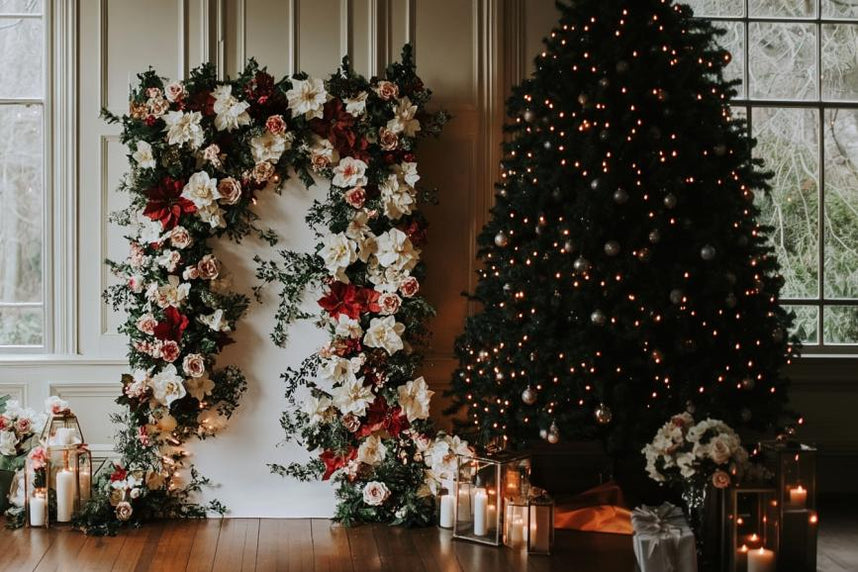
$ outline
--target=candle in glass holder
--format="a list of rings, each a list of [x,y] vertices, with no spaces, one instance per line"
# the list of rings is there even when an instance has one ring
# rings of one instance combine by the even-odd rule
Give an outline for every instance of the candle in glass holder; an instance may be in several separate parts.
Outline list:
[[[65,468],[57,472],[56,477],[57,522],[68,522],[71,520],[74,506],[75,494],[75,481],[74,474],[69,468]]]
[[[477,488],[474,497],[473,515],[474,529],[474,534],[478,536],[485,536],[488,531],[488,496],[484,488]]]
[[[440,497],[439,526],[443,528],[452,528],[454,523],[454,497],[450,494],[444,494]]]
[[[807,490],[800,485],[797,486],[797,487],[789,489],[789,497],[790,501],[789,503],[791,508],[805,508],[807,500]]]
[[[456,518],[460,521],[469,521],[472,519],[471,510],[471,485],[468,483],[460,483],[458,485],[457,510],[458,512]]]
[[[47,509],[46,497],[43,492],[36,492],[29,498],[29,521],[31,527],[38,527],[45,526],[46,520],[46,507]]]
[[[761,547],[758,549],[751,550],[747,553],[748,559],[748,564],[747,568],[748,572],[775,572],[776,566],[775,555],[773,551]]]

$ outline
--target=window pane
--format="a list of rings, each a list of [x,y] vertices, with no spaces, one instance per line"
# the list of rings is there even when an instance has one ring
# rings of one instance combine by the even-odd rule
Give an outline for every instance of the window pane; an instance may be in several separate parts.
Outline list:
[[[823,17],[832,18],[849,18],[858,17],[858,3],[853,0],[821,0],[822,14]]]
[[[759,195],[757,202],[762,212],[761,223],[773,227],[770,237],[779,259],[786,282],[782,294],[784,298],[816,298],[818,294],[819,245],[818,240],[819,131],[820,119],[818,110],[791,108],[763,108],[753,108],[752,123],[754,134],[758,141],[755,154],[766,161],[765,168],[773,173],[771,181],[772,191],[769,196]]]
[[[858,298],[858,110],[826,110],[825,131],[825,277],[825,289],[827,297]]]
[[[0,18],[0,89],[0,98],[13,98],[17,97],[38,98],[43,97],[43,24],[40,19],[30,18]]]
[[[818,98],[817,43],[817,27],[811,24],[752,22],[749,26],[749,58],[750,92],[752,98],[802,100]]]
[[[718,38],[719,44],[731,53],[732,58],[725,70],[725,79],[730,80],[744,80],[744,63],[745,26],[742,22],[724,21],[714,21],[713,24],[726,32]],[[746,94],[745,86],[742,84],[736,86],[737,93],[737,97],[744,98]]]
[[[42,13],[42,0],[0,0],[0,14],[7,13]]]
[[[858,306],[828,306],[825,308],[824,321],[824,339],[826,344],[853,344],[858,343]]]
[[[750,0],[749,5],[750,17],[770,17],[787,18],[794,17],[798,18],[805,17],[813,17],[817,14],[818,0]]]
[[[822,50],[823,74],[823,98],[830,100],[858,100],[858,26],[850,24],[823,25]]]
[[[38,346],[43,345],[43,310],[39,308],[13,308],[0,306],[0,346]]]
[[[42,302],[42,247],[44,207],[43,190],[42,107],[37,105],[0,105],[0,285],[0,302]]]
[[[689,5],[694,10],[694,15],[699,17],[706,16],[728,16],[733,17],[740,16],[744,16],[744,0],[686,0],[684,3]]]
[[[785,307],[786,310],[795,314],[793,328],[793,332],[803,344],[815,345],[819,344],[818,331],[819,309],[815,306],[790,306]]]

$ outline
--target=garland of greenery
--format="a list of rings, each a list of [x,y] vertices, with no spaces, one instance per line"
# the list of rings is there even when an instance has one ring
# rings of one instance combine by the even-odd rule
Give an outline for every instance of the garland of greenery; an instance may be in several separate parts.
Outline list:
[[[317,455],[309,462],[270,466],[273,473],[305,480],[335,480],[339,504],[334,519],[348,525],[361,522],[382,522],[412,526],[431,524],[435,508],[429,492],[439,479],[451,479],[456,454],[466,451],[468,445],[448,436],[437,438],[428,414],[432,393],[422,377],[414,377],[422,357],[417,349],[429,335],[424,323],[435,311],[417,292],[426,272],[419,251],[426,241],[427,222],[418,206],[433,199],[434,193],[417,189],[418,175],[414,153],[419,139],[438,134],[448,118],[444,112],[429,114],[425,108],[432,94],[417,76],[411,50],[406,45],[401,62],[389,66],[384,79],[366,79],[352,72],[347,64],[324,84],[324,104],[312,109],[318,115],[309,125],[318,138],[310,154],[316,175],[331,182],[326,200],[314,202],[306,219],[318,237],[315,253],[283,251],[281,262],[259,260],[257,276],[265,284],[276,283],[281,286],[277,325],[272,337],[280,345],[286,342],[287,326],[296,319],[318,317],[318,324],[330,333],[330,343],[283,375],[289,407],[280,418],[287,440],[296,439]],[[322,287],[321,315],[301,309],[303,293]]]

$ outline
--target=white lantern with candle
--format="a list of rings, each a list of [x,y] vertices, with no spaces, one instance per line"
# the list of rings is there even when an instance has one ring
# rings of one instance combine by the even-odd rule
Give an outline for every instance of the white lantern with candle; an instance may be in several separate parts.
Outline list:
[[[534,495],[528,500],[528,534],[527,551],[531,554],[549,555],[554,541],[554,520],[555,504],[552,498],[544,491],[535,491]]]

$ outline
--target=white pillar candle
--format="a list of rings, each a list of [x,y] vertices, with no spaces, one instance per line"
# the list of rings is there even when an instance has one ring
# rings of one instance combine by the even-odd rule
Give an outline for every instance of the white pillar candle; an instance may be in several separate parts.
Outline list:
[[[91,472],[87,469],[81,470],[79,475],[80,489],[80,494],[81,500],[89,500],[91,497]]]
[[[40,527],[45,525],[46,515],[46,497],[39,495],[32,495],[29,500],[29,518],[30,526],[35,527]]]
[[[488,527],[491,528],[496,527],[497,523],[497,506],[494,504],[489,504],[487,507],[487,519]]]
[[[440,499],[439,526],[443,528],[452,528],[454,523],[454,497],[450,494],[443,494]]]
[[[795,488],[789,489],[790,507],[795,508],[805,508],[807,500],[807,490],[800,485]]]
[[[775,572],[776,568],[775,555],[773,551],[761,547],[760,549],[751,550],[747,553],[748,561],[747,572]]]
[[[73,443],[74,431],[72,428],[60,427],[56,429],[54,436],[54,444],[61,446],[66,445],[70,445]]]
[[[56,479],[57,517],[57,522],[70,522],[72,515],[74,506],[75,494],[75,481],[74,474],[71,470],[63,469],[57,472]]]
[[[478,536],[486,536],[488,529],[488,496],[484,488],[478,488],[475,493],[474,500],[473,516],[474,526],[474,534]]]
[[[469,521],[472,519],[471,512],[471,485],[467,483],[458,483],[457,510],[456,519],[459,521]]]

